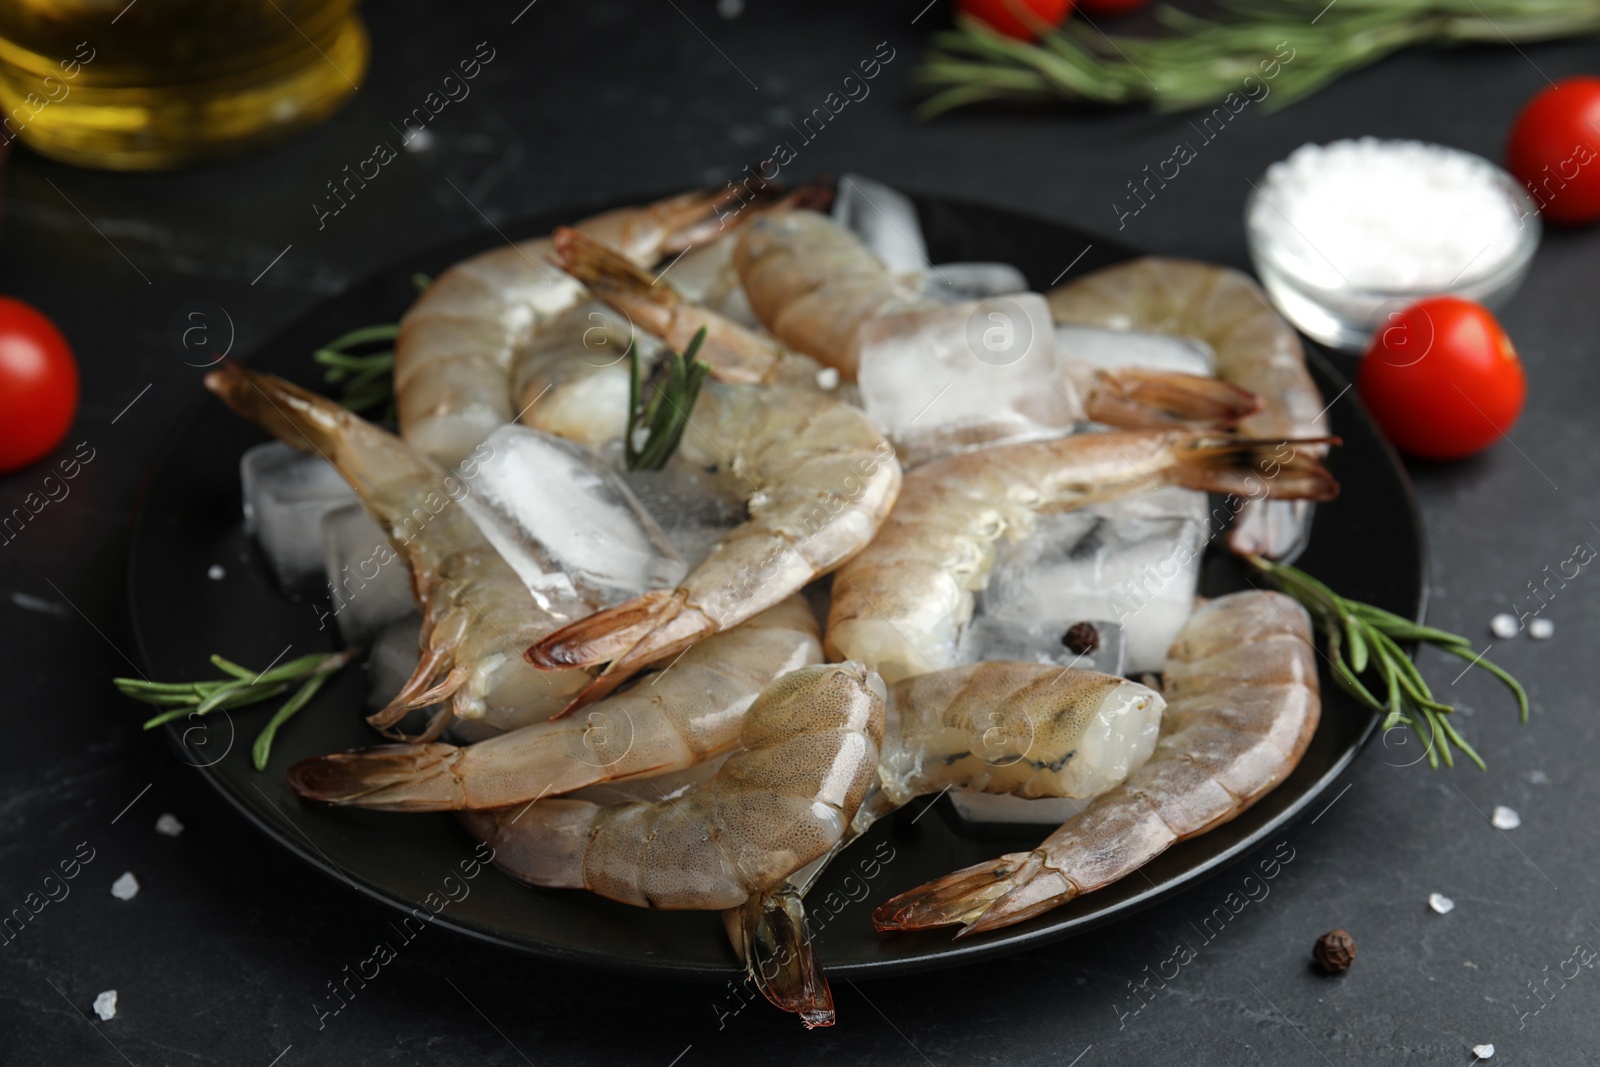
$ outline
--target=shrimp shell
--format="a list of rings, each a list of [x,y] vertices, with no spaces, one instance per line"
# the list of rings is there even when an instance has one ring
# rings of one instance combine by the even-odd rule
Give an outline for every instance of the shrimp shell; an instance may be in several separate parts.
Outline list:
[[[468,828],[495,848],[495,864],[515,879],[537,886],[587,889],[623,903],[652,908],[718,910],[742,905],[825,852],[841,837],[871,784],[886,721],[882,681],[858,663],[803,667],[771,683],[751,706],[742,726],[740,747],[709,782],[683,795],[656,803],[632,802],[604,805],[569,799],[542,800],[525,809],[465,814]]]
[[[705,383],[679,448],[686,461],[729,470],[744,483],[749,513],[747,521],[729,532],[675,590],[655,590],[566,626],[526,651],[529,661],[544,669],[609,665],[574,704],[576,708],[601,697],[645,665],[677,653],[764,610],[851,558],[872,540],[899,493],[902,475],[892,448],[861,410],[814,391]]]
[[[340,471],[409,566],[415,598],[422,613],[421,657],[414,674],[390,704],[368,720],[388,732],[409,710],[444,703],[420,739],[432,740],[452,717],[480,718],[493,707],[512,706],[551,713],[563,706],[586,679],[581,673],[541,674],[522,662],[520,650],[565,621],[547,614],[458,503],[465,485],[394,435],[367,422],[333,402],[276,377],[225,362],[205,377],[205,385],[236,411],[296,449],[320,454]]]
[[[1301,605],[1281,593],[1252,590],[1222,597],[1199,607],[1170,650],[1164,678],[1168,703],[1154,757],[1123,784],[1101,795],[1031,852],[1011,854],[961,870],[890,899],[873,914],[879,930],[915,930],[956,923],[965,924],[959,936],[996,929],[1029,919],[1133,872],[1172,845],[1232,819],[1282,782],[1298,766],[1320,717],[1320,698],[1311,621]]]
[[[395,349],[394,380],[400,429],[406,441],[447,467],[456,466],[492,429],[513,420],[507,373],[514,355],[541,327],[583,299],[583,287],[550,263],[554,250],[549,238],[538,238],[479,254],[450,267],[429,286],[402,319]],[[722,225],[716,212],[735,194],[727,190],[684,194],[647,206],[616,209],[578,223],[578,228],[637,264],[649,266],[661,256],[715,237]]]
[[[1327,500],[1336,495],[1337,485],[1315,460],[1301,454],[1283,463],[1275,478],[1258,477],[1257,468],[1273,462],[1270,443],[1169,431],[1083,434],[959,453],[924,465],[907,474],[899,502],[872,544],[836,573],[824,649],[831,658],[853,658],[871,665],[892,684],[909,676],[954,666],[960,634],[974,612],[975,592],[985,586],[994,561],[994,544],[1000,537],[1021,538],[1031,530],[1034,513],[1065,510],[1172,483],[1215,491],[1243,491],[1247,483],[1275,494]]]
[[[766,685],[792,670],[822,662],[816,617],[798,594],[737,627],[693,647],[666,671],[594,706],[584,718],[534,724],[463,747],[440,743],[382,746],[306,759],[289,768],[289,782],[300,796],[327,803],[399,811],[430,811],[502,807],[566,793],[599,783],[679,772],[737,746],[744,715]]]
[[[1304,349],[1294,329],[1275,311],[1256,282],[1240,271],[1212,264],[1175,258],[1145,257],[1102,269],[1056,288],[1046,296],[1056,323],[1159,333],[1202,340],[1213,348],[1217,376],[1259,396],[1262,409],[1238,422],[1238,432],[1251,437],[1287,439],[1320,438],[1328,434],[1325,401],[1305,365]],[[1239,554],[1263,554],[1277,559],[1292,552],[1302,541],[1311,505],[1303,502],[1278,503],[1252,500],[1247,502],[1229,535],[1229,543]]]

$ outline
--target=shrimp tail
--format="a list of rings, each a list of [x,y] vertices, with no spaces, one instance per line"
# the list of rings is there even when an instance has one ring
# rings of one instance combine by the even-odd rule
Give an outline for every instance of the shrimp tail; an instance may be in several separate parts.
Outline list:
[[[320,396],[275,376],[253,371],[225,358],[204,379],[205,387],[222,399],[231,409],[301,452],[329,455],[335,452],[348,412]]]
[[[357,805],[382,811],[438,811],[462,808],[467,801],[459,779],[451,770],[464,751],[453,745],[438,743],[380,745],[300,760],[290,767],[286,778],[293,789],[302,798],[334,805]]]
[[[654,284],[649,276],[602,243],[570,227],[557,227],[551,238],[559,266],[607,302],[641,323],[651,333],[660,333],[669,328],[673,314],[683,299],[668,286]]]
[[[465,666],[453,663],[450,651],[440,648],[429,648],[420,659],[411,677],[385,707],[367,718],[367,722],[386,736],[404,742],[431,741],[440,735],[453,717],[448,701],[467,680],[470,673]],[[413,710],[437,704],[442,706],[430,719],[420,735],[407,735],[396,726]],[[435,682],[442,672],[444,677]]]
[[[791,885],[780,890],[752,897],[744,906],[724,912],[724,920],[750,978],[772,1004],[784,1011],[799,1015],[807,1029],[834,1025],[835,1015],[830,988],[812,946],[806,926],[803,898]]]
[[[1262,410],[1262,398],[1246,389],[1215,378],[1182,373],[1127,368],[1099,372],[1085,402],[1085,414],[1092,420],[1126,428],[1163,428],[1186,425],[1199,428],[1226,429]]]
[[[962,933],[972,932],[989,910],[1031,884],[1039,874],[1046,871],[1042,857],[1036,852],[1010,854],[951,873],[894,897],[873,912],[874,926],[880,931],[914,931],[960,923],[969,927]],[[1039,911],[1047,910],[1048,905],[1039,907]]]
[[[1233,494],[1249,499],[1265,495],[1271,498],[1330,501],[1338,497],[1338,481],[1306,447],[1340,443],[1338,437],[1282,440],[1215,437],[1200,437],[1179,449],[1175,481],[1188,488]]]
[[[544,671],[608,665],[556,718],[596,702],[649,664],[680,652],[717,631],[714,623],[697,609],[687,607],[684,589],[655,590],[572,623],[551,634],[525,651],[525,660]]]

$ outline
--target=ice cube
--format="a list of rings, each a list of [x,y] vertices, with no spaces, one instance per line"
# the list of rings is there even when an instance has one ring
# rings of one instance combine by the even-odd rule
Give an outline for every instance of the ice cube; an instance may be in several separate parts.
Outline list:
[[[891,271],[898,273],[926,271],[930,263],[915,206],[909,198],[891,187],[858,174],[850,173],[840,177],[832,210],[834,220],[852,231]]]
[[[746,520],[744,501],[715,475],[676,455],[661,471],[628,471],[621,476],[640,503],[658,524],[690,568],[698,566],[727,532]]]
[[[1047,305],[1041,295],[1026,293],[954,304],[934,305],[874,317],[863,327],[858,379],[863,408],[896,442],[909,462],[996,440],[1021,439],[1059,432],[1071,426],[1075,417],[1068,393],[1061,386],[1054,355],[1054,336]]]
[[[1055,348],[1058,359],[1075,361],[1104,369],[1128,367],[1179,372],[1204,376],[1213,375],[1215,354],[1205,341],[1170,335],[1058,324],[1054,329]]]
[[[1000,543],[988,586],[980,596],[979,611],[983,617],[1065,625],[1081,620],[1107,619],[1122,625],[1126,647],[1123,671],[1130,674],[1161,670],[1167,650],[1190,615],[1198,583],[1201,555],[1208,536],[1207,496],[1202,492],[1170,487],[1095,506],[1040,518],[1031,534],[1018,541]]]
[[[322,521],[326,582],[326,603],[318,606],[319,621],[325,627],[330,617],[336,622],[343,641],[350,646],[367,646],[387,627],[415,611],[408,563],[394,548],[380,527],[359,504],[351,503],[327,512]]]
[[[355,501],[355,494],[335,468],[321,457],[301,454],[283,443],[275,441],[252,447],[239,460],[246,529],[255,535],[280,586],[293,590],[313,585],[322,572],[323,556],[320,522],[330,509]]]
[[[413,674],[420,657],[419,640],[421,617],[413,610],[404,617],[387,625],[374,639],[366,661],[368,674],[368,706],[375,710],[386,707]]]
[[[979,615],[964,628],[957,658],[963,663],[1003,660],[1048,663],[1112,674],[1122,674],[1125,655],[1125,640],[1122,627],[1116,623],[1094,620],[1076,620],[1071,624]],[[1099,636],[1099,645],[1091,652],[1080,654],[1069,649],[1064,642],[1064,635],[1069,626],[1082,621],[1091,621]]]
[[[460,501],[485,535],[538,598],[582,599],[597,607],[621,602],[649,589],[675,586],[687,571],[687,564],[619,476],[590,449],[516,424],[497,428],[484,442],[484,458],[459,472],[467,490]]]
[[[941,264],[930,268],[922,280],[922,295],[928,299],[945,303],[955,303],[995,296],[1002,296],[1028,291],[1027,279],[1011,264],[974,262]]]
[[[980,826],[997,824],[1059,826],[1077,815],[1093,798],[1025,798],[1004,794],[991,794],[962,789],[950,791],[949,795],[959,817],[965,822]]]

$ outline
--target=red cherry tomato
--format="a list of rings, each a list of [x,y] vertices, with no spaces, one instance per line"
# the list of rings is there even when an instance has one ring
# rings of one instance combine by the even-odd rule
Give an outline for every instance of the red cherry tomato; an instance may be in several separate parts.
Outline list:
[[[1513,124],[1507,148],[1507,169],[1526,186],[1545,217],[1561,223],[1585,223],[1600,219],[1600,77],[1578,76],[1563,79],[1532,97]]]
[[[1148,5],[1151,0],[1076,0],[1076,6],[1091,15],[1110,16],[1118,16],[1132,12]]]
[[[1478,303],[1452,297],[1428,298],[1396,314],[1376,331],[1358,371],[1357,383],[1361,397],[1384,432],[1402,452],[1429,459],[1454,459],[1475,453],[1492,444],[1514,424],[1524,404],[1526,384],[1522,366],[1513,345],[1493,315]]]
[[[1022,40],[1033,40],[1038,34],[1017,15],[1008,0],[957,0],[957,9],[964,14],[977,18],[1002,34]],[[1067,17],[1073,6],[1073,0],[1014,0],[1015,5],[1033,13],[1039,20],[1056,27]]]
[[[66,340],[48,318],[27,304],[0,296],[0,473],[17,469],[44,457],[61,441],[70,427],[77,407],[79,383],[76,365]]]

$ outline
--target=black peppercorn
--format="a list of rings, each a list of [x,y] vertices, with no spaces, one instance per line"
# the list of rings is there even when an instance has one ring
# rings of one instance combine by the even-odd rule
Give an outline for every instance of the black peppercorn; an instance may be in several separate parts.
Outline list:
[[[1336,929],[1323,935],[1317,942],[1313,950],[1313,958],[1323,970],[1331,974],[1342,973],[1352,965],[1357,952],[1357,946],[1352,936],[1344,929]]]
[[[1061,643],[1070,651],[1077,655],[1086,655],[1098,649],[1100,642],[1100,636],[1095,626],[1088,622],[1079,622],[1068,629],[1061,639]]]

